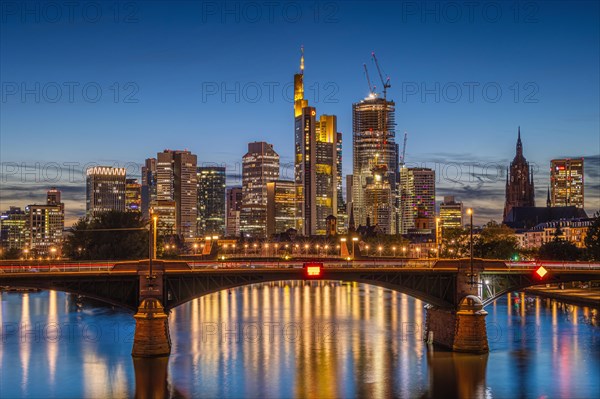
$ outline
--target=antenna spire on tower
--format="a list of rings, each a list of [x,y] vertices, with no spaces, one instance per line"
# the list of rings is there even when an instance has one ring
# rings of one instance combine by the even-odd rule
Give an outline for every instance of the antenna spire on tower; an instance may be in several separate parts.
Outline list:
[[[300,73],[303,74],[304,68],[304,47],[305,46],[301,45],[301,50],[300,67]]]

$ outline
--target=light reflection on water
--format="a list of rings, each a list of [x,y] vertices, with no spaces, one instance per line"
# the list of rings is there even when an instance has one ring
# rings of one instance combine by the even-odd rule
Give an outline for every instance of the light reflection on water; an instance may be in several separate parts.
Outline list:
[[[424,303],[402,294],[373,286],[332,282],[281,282],[248,286],[199,298],[177,308],[169,315],[173,350],[169,359],[132,359],[130,355],[134,321],[129,313],[91,304],[78,308],[73,297],[59,292],[1,293],[2,342],[0,346],[0,397],[141,397],[285,397],[477,397],[510,398],[527,391],[527,397],[600,397],[600,329],[595,323],[598,311],[516,293],[503,298],[488,307],[487,322],[491,353],[483,356],[458,354],[430,348],[422,339],[425,318]]]

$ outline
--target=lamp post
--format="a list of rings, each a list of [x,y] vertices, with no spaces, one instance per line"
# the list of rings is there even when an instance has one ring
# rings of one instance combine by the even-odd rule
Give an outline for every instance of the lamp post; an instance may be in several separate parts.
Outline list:
[[[346,237],[342,237],[341,239],[340,237],[340,242],[345,244],[347,242],[347,238]]]
[[[436,232],[435,230],[436,246],[436,252],[438,259],[439,257],[441,245],[440,238],[440,232],[439,228],[440,218],[438,217],[436,217],[435,222],[435,226]]]
[[[394,246],[392,247],[393,253],[394,259],[396,256],[396,246]]]
[[[470,209],[467,209],[467,213],[470,217],[470,285],[474,285],[473,266],[473,212],[472,208],[468,208]]]

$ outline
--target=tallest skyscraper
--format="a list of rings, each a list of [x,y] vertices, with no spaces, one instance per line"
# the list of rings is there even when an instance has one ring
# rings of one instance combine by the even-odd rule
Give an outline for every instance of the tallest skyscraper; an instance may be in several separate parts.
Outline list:
[[[337,170],[338,166],[337,159],[338,155],[337,144],[337,118],[332,115],[322,115],[317,120],[315,108],[308,105],[308,101],[304,97],[304,52],[302,48],[299,72],[294,75],[294,104],[295,180],[299,214],[296,218],[298,222],[297,230],[306,236],[317,235],[325,235],[327,228],[326,220],[328,216],[337,216]]]

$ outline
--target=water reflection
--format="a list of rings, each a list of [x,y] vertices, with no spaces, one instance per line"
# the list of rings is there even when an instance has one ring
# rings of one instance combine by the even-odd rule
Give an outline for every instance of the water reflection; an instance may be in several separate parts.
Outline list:
[[[529,397],[600,397],[600,333],[597,310],[518,294],[507,295],[488,307],[488,328],[491,352],[485,356],[452,353],[429,347],[423,341],[424,303],[402,294],[377,287],[336,282],[279,282],[242,287],[196,299],[171,311],[170,322],[173,351],[169,359],[131,359],[132,314],[90,303],[78,308],[68,295],[58,292],[20,293],[0,293],[0,318],[3,330],[0,345],[0,397],[229,397],[394,397],[433,398],[437,397],[498,398],[521,396],[525,391]]]

